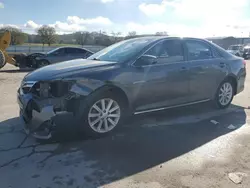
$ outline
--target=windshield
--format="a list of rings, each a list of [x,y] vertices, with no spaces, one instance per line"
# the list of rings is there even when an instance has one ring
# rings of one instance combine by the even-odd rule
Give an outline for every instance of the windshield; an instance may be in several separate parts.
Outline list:
[[[46,53],[48,54],[52,54],[60,48],[56,48],[54,49],[53,49]]]
[[[132,39],[123,41],[110,46],[104,49],[89,57],[88,59],[95,60],[106,61],[110,61],[119,62],[119,63],[127,61],[136,55],[141,51],[154,40],[156,40],[153,38],[139,38],[135,39]]]
[[[231,46],[230,45],[229,50],[238,50],[242,47],[240,46]]]

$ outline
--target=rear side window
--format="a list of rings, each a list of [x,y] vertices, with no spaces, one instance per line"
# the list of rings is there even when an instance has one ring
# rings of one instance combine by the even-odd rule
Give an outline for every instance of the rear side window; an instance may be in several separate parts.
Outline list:
[[[184,61],[184,55],[182,43],[180,40],[165,40],[167,41],[163,41],[157,44],[147,52],[146,51],[146,55],[149,55],[156,56],[158,64],[172,63],[177,62]]]
[[[186,42],[188,57],[189,60],[202,60],[209,59],[213,58],[212,52],[210,46],[208,44],[198,41],[193,41],[189,40],[191,41],[186,41]]]
[[[86,50],[82,49],[76,49],[76,53],[83,54],[87,53],[86,52]]]
[[[78,53],[78,49],[74,48],[67,48],[67,53],[74,54]]]

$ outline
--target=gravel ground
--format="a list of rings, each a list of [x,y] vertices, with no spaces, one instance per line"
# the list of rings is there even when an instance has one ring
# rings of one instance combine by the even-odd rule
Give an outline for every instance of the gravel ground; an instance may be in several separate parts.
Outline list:
[[[228,188],[235,187],[244,188],[250,186],[250,98],[250,61],[247,61],[248,75],[244,92],[236,96],[230,108],[226,110],[216,110],[209,104],[205,104],[136,116],[130,120],[114,134],[104,138],[93,140],[77,135],[64,135],[56,142],[38,142],[34,139],[26,136],[22,130],[22,125],[18,117],[18,106],[16,100],[16,92],[22,79],[27,72],[17,70],[14,66],[8,65],[0,71],[0,159],[0,188],[90,188],[94,187],[117,188],[160,188],[164,187],[201,188],[223,187]]]

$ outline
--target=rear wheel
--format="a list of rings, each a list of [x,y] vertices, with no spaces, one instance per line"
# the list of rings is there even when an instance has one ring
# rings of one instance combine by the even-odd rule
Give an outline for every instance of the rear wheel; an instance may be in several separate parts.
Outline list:
[[[218,89],[217,90],[215,100],[215,102],[218,108],[224,109],[228,107],[231,103],[233,99],[234,95],[234,91],[235,91],[234,85],[233,85],[231,80],[227,80],[223,82],[222,82]]]
[[[94,137],[100,137],[108,134],[112,132],[116,127],[120,125],[125,111],[124,104],[123,100],[121,99],[113,93],[107,91],[107,93],[94,94],[87,99],[87,104],[85,103],[83,111],[83,114],[81,118],[80,128],[89,136]]]

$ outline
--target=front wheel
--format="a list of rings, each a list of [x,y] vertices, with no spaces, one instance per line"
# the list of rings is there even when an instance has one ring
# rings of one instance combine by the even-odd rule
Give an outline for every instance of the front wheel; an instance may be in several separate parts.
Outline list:
[[[3,52],[0,50],[0,69],[4,67],[6,63],[6,60]]]
[[[224,81],[219,87],[216,93],[215,102],[218,108],[224,109],[228,107],[231,103],[233,99],[234,95],[234,89],[233,85],[231,81]]]
[[[37,68],[40,68],[46,66],[50,64],[49,61],[45,60],[41,60],[37,62]]]
[[[84,111],[81,120],[80,126],[83,131],[89,136],[94,137],[100,137],[110,133],[121,123],[121,120],[124,114],[125,109],[124,106],[123,101],[118,97],[110,92],[105,93],[91,96],[90,97],[85,105]]]

